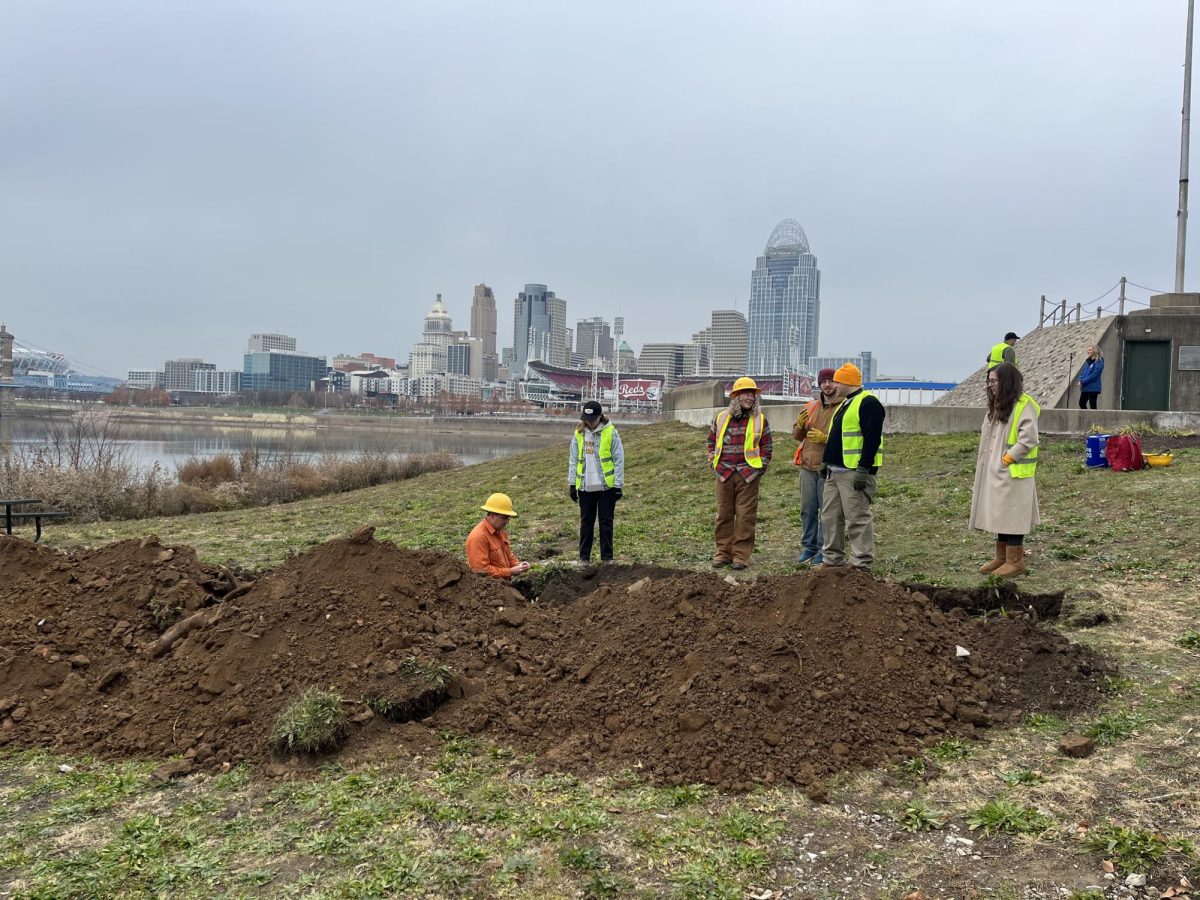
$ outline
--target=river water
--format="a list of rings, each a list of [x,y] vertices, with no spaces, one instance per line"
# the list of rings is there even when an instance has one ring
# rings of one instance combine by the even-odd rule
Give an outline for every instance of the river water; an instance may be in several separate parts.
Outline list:
[[[236,458],[243,450],[256,450],[263,460],[287,455],[306,460],[326,456],[352,456],[365,452],[386,452],[399,455],[447,450],[469,465],[561,443],[566,446],[567,436],[494,433],[481,434],[436,432],[418,427],[385,430],[355,429],[335,427],[316,429],[243,428],[190,425],[123,425],[101,437],[83,432],[73,436],[60,426],[34,420],[15,420],[7,437],[16,453],[28,453],[40,447],[78,443],[86,450],[100,446],[118,450],[140,468],[148,469],[157,463],[169,473],[190,458],[205,459],[228,453]]]

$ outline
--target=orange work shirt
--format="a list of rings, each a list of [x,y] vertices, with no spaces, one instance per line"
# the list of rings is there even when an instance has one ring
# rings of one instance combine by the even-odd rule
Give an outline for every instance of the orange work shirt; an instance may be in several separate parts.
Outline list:
[[[506,531],[497,531],[485,516],[473,529],[466,540],[465,547],[468,566],[474,572],[490,575],[497,578],[511,579],[510,569],[518,564],[518,560],[512,552]]]

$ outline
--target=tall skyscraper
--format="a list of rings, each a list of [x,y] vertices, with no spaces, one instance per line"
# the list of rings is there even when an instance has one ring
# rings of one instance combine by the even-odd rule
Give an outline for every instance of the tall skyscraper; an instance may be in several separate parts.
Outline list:
[[[701,346],[701,374],[718,375],[742,374],[746,372],[748,327],[745,317],[737,310],[716,310],[711,313],[711,325],[694,334],[691,342]]]
[[[599,357],[603,364],[611,365],[614,352],[614,342],[609,324],[604,321],[602,317],[594,317],[589,319],[579,320],[575,330],[575,353],[584,358],[589,366],[593,356]]]
[[[799,369],[816,354],[819,318],[820,273],[803,229],[795,220],[785,219],[776,226],[752,274],[748,322],[748,352],[747,369],[752,374],[780,374],[787,368]]]
[[[566,316],[566,302],[543,284],[526,284],[524,291],[520,292],[514,303],[514,363],[509,376],[518,379],[524,379],[528,361],[535,360],[566,367],[568,355]]]
[[[482,283],[475,286],[471,309],[470,326],[470,337],[479,339],[482,343],[483,365],[482,378],[491,381],[496,379],[499,361],[496,348],[497,328],[497,314],[494,293],[490,287]]]
[[[432,308],[424,319],[423,342],[446,347],[453,339],[452,333],[453,329],[451,317],[439,293]]]

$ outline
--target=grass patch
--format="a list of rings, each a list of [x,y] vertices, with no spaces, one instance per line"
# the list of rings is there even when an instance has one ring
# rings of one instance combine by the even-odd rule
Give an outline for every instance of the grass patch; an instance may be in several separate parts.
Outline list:
[[[895,818],[896,823],[902,830],[910,832],[919,832],[939,829],[944,826],[944,819],[926,804],[920,801],[913,801],[905,806]]]
[[[1035,786],[1044,783],[1045,779],[1041,773],[1028,768],[1021,768],[1008,771],[998,774],[1001,781],[1010,786]]]
[[[1177,642],[1179,645],[1188,649],[1195,649],[1200,650],[1200,632],[1193,629],[1188,629],[1178,638]]]
[[[1126,711],[1121,711],[1100,718],[1085,730],[1085,734],[1101,745],[1111,744],[1135,734],[1145,721],[1142,715]]]
[[[1124,872],[1145,873],[1168,852],[1168,843],[1162,836],[1139,829],[1109,823],[1089,830],[1083,839],[1084,846],[1110,860]]]
[[[983,830],[985,834],[1001,833],[1035,835],[1039,835],[1051,830],[1055,827],[1053,820],[1036,809],[1005,799],[993,799],[967,816],[967,823],[970,830]]]
[[[283,709],[277,719],[271,734],[271,744],[276,751],[288,755],[296,753],[313,754],[329,751],[339,746],[345,735],[345,717],[341,705],[341,697],[332,691],[311,686],[296,700]]]
[[[965,742],[955,737],[938,742],[928,749],[929,756],[937,762],[944,763],[967,759],[973,754],[973,748]]]

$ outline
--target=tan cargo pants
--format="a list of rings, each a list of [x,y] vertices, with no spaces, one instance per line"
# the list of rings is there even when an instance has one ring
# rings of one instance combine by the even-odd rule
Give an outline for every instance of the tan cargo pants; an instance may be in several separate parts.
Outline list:
[[[726,481],[716,481],[717,515],[715,529],[716,559],[749,565],[755,541],[758,498],[761,475],[748,482],[736,471]]]
[[[826,565],[843,565],[847,564],[846,542],[849,542],[849,565],[868,569],[874,561],[875,551],[871,502],[876,492],[877,477],[868,474],[868,488],[864,491],[856,491],[853,486],[854,471],[830,469],[822,495],[821,517],[824,536],[823,561]]]

